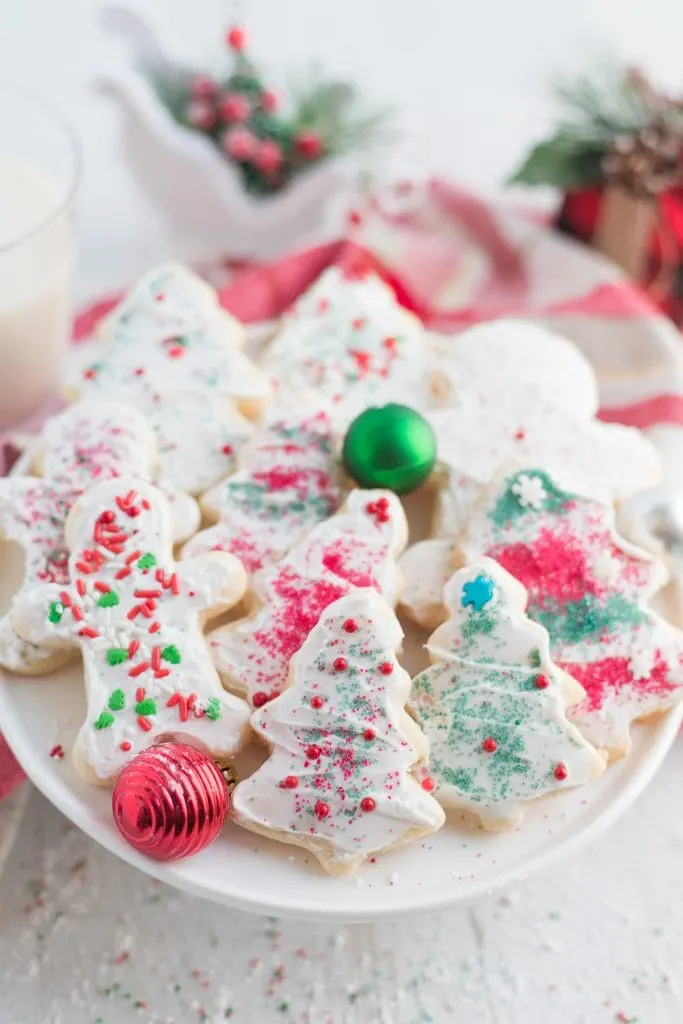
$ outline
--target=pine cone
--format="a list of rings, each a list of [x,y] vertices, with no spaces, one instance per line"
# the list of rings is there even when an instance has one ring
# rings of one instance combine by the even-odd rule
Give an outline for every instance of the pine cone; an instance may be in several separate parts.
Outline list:
[[[679,128],[675,128],[668,122],[660,120],[645,127],[635,135],[618,137],[602,161],[602,169],[608,182],[619,184],[629,193],[640,198],[652,198],[673,185],[681,178],[681,152],[683,145],[683,137]]]

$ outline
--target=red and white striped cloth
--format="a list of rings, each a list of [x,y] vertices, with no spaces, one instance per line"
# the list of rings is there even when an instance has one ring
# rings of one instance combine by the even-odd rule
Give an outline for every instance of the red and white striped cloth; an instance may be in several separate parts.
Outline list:
[[[505,316],[526,316],[573,339],[594,365],[600,382],[601,418],[642,427],[663,450],[672,482],[683,481],[683,372],[680,334],[616,268],[584,247],[552,233],[538,218],[501,206],[490,205],[441,181],[417,186],[406,183],[371,200],[352,214],[347,238],[308,249],[270,264],[241,267],[218,262],[206,268],[207,276],[219,287],[222,304],[246,323],[276,318],[330,263],[374,268],[392,285],[400,301],[435,331],[453,334],[479,321]],[[98,321],[121,297],[116,293],[89,305],[75,320],[74,341],[89,337]],[[10,792],[23,775],[0,735],[0,798]],[[44,417],[60,406],[55,398],[19,429],[36,429]]]

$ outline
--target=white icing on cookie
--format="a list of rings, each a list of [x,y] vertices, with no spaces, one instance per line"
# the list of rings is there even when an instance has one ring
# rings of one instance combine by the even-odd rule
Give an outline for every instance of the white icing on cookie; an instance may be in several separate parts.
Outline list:
[[[349,594],[329,606],[292,661],[290,685],[282,695],[255,713],[252,724],[271,747],[271,755],[263,766],[236,788],[232,802],[233,814],[239,824],[310,849],[330,873],[341,874],[354,870],[367,857],[437,830],[444,823],[444,814],[438,804],[410,773],[420,756],[423,739],[403,708],[410,692],[410,679],[395,657],[403,635],[395,615],[380,596],[370,589]]]
[[[83,760],[100,780],[111,780],[132,757],[163,737],[178,737],[195,744],[216,758],[231,757],[247,738],[249,713],[245,703],[222,690],[202,633],[203,617],[229,609],[242,597],[247,578],[237,559],[220,551],[178,564],[173,561],[171,521],[167,501],[159,490],[132,478],[123,477],[94,486],[74,505],[67,524],[70,584],[42,583],[16,597],[11,619],[18,632],[33,643],[51,648],[80,648],[83,659],[88,711],[75,745],[77,764]]]
[[[457,405],[469,394],[485,395],[497,407],[521,389],[527,391],[529,402],[541,398],[549,405],[558,407],[580,419],[590,419],[598,410],[598,390],[595,374],[589,362],[571,341],[529,321],[502,319],[478,325],[456,336],[447,337],[430,335],[436,369],[433,379],[433,396],[438,404],[445,407]]]
[[[21,546],[25,561],[23,581],[19,592],[26,591],[39,582],[51,581],[62,585],[68,583],[68,558],[64,533],[65,522],[70,509],[80,494],[95,483],[125,474],[149,480],[153,465],[154,442],[148,424],[140,414],[127,406],[105,401],[81,401],[47,422],[40,437],[31,444],[31,463],[43,472],[42,478],[13,475],[0,480],[0,534]],[[54,652],[44,652],[21,640],[12,627],[7,614],[0,619],[0,664],[9,669],[24,673],[40,672],[51,663],[55,666],[65,659]]]
[[[217,524],[197,534],[184,549],[186,555],[217,549],[228,551],[238,556],[249,573],[274,564],[282,558],[291,547],[314,527],[337,510],[341,497],[331,418],[318,400],[303,400],[295,406],[276,405],[269,410],[263,429],[241,452],[238,471],[203,496],[202,505],[206,513],[219,520]]]
[[[418,320],[398,304],[391,289],[374,273],[348,278],[339,267],[329,267],[285,316],[281,330],[267,350],[263,365],[284,393],[290,390],[313,389],[332,402],[336,421],[342,427],[369,405],[382,405],[388,402],[402,402],[416,408],[424,407],[426,399],[426,359],[424,330]]]
[[[427,647],[434,664],[415,678],[410,706],[427,735],[430,747],[429,771],[436,783],[435,797],[445,806],[452,806],[475,813],[487,829],[519,825],[526,801],[591,781],[604,770],[605,761],[566,719],[567,698],[565,677],[551,661],[547,631],[524,615],[526,595],[523,587],[491,559],[482,558],[455,573],[445,587],[444,598],[449,618],[430,638]]]
[[[587,697],[570,710],[570,718],[593,745],[617,757],[629,749],[631,722],[674,706],[683,696],[683,634],[650,611],[649,601],[667,580],[666,568],[655,556],[622,540],[615,532],[613,509],[562,490],[548,474],[538,469],[513,473],[491,488],[470,518],[466,535],[458,547],[469,562],[483,555],[493,558],[522,583],[528,592],[528,615],[548,630],[554,662],[582,685]],[[541,483],[547,495],[540,509],[522,506],[514,488],[521,475],[534,475]],[[608,573],[599,571],[607,555],[611,564]]]
[[[453,572],[453,541],[442,539],[428,539],[411,545],[399,560],[399,567],[404,583],[400,601],[401,609],[405,610],[413,620],[426,628],[433,628],[444,619],[445,611],[443,597],[443,588]]]
[[[297,651],[328,605],[356,588],[375,588],[393,606],[399,598],[400,579],[395,560],[407,542],[407,525],[400,501],[392,492],[353,490],[349,496],[345,510],[319,525],[276,566],[259,572],[251,580],[251,597],[256,606],[254,614],[244,620],[217,629],[209,637],[213,657],[225,684],[259,706],[285,686],[290,658]]]
[[[101,341],[91,347],[91,360],[66,382],[70,395],[98,394],[125,400],[150,417],[161,456],[161,477],[167,487],[199,493],[231,469],[230,457],[221,456],[226,445],[235,451],[246,434],[245,426],[235,414],[232,401],[249,416],[258,412],[270,393],[267,379],[239,349],[243,334],[241,325],[218,306],[216,295],[210,287],[181,265],[165,264],[147,273],[117,308],[104,321],[100,329]]]
[[[436,434],[438,458],[448,469],[449,481],[441,493],[436,528],[438,535],[454,537],[464,527],[481,488],[496,478],[501,465],[512,460],[518,465],[546,469],[562,487],[607,503],[622,500],[641,488],[652,486],[662,477],[662,459],[657,450],[639,431],[621,425],[579,420],[561,408],[552,406],[540,398],[532,404],[521,393],[504,405],[481,404],[475,395],[460,407],[431,413],[427,416]],[[537,502],[541,495],[529,497]]]

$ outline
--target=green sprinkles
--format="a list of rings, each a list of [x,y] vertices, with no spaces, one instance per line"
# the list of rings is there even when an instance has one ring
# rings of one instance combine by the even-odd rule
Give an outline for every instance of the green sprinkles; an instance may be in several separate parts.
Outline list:
[[[108,705],[109,709],[113,711],[122,711],[125,707],[125,694],[124,690],[119,688],[113,691],[109,698]]]
[[[137,702],[135,706],[135,711],[137,715],[144,716],[155,715],[157,712],[157,708],[156,701],[152,698],[146,698],[141,701]]]
[[[160,656],[165,660],[173,664],[178,664],[181,660],[181,653],[175,645],[169,645],[163,649]]]
[[[208,700],[206,711],[206,715],[210,720],[215,721],[221,717],[221,707],[220,702],[217,697],[213,697]]]
[[[114,723],[115,719],[114,715],[107,711],[103,711],[95,722],[93,727],[97,730],[102,730],[109,727]]]
[[[64,605],[59,601],[50,602],[48,613],[48,618],[51,623],[56,624],[60,622],[63,616],[65,609]]]
[[[98,607],[105,608],[115,607],[120,603],[120,599],[118,595],[115,591],[112,590],[102,593],[97,602]]]
[[[156,557],[151,553],[144,553],[137,563],[137,567],[141,569],[147,569],[155,567],[157,563]]]
[[[128,658],[128,652],[126,648],[110,648],[107,652],[106,657],[107,661],[110,666],[116,666],[125,662]]]

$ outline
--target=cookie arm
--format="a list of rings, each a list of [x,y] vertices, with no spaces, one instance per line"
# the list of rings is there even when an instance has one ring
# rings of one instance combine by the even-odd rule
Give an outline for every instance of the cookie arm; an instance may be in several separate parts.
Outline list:
[[[45,644],[52,646],[69,647],[74,645],[77,621],[60,598],[64,590],[57,584],[42,584],[19,593],[15,596],[10,612],[10,620],[18,635],[23,639],[38,645]]]
[[[234,556],[222,551],[213,551],[184,561],[178,564],[177,573],[183,585],[182,591],[195,608],[217,614],[234,606],[244,595],[247,584],[247,575],[240,561]]]

